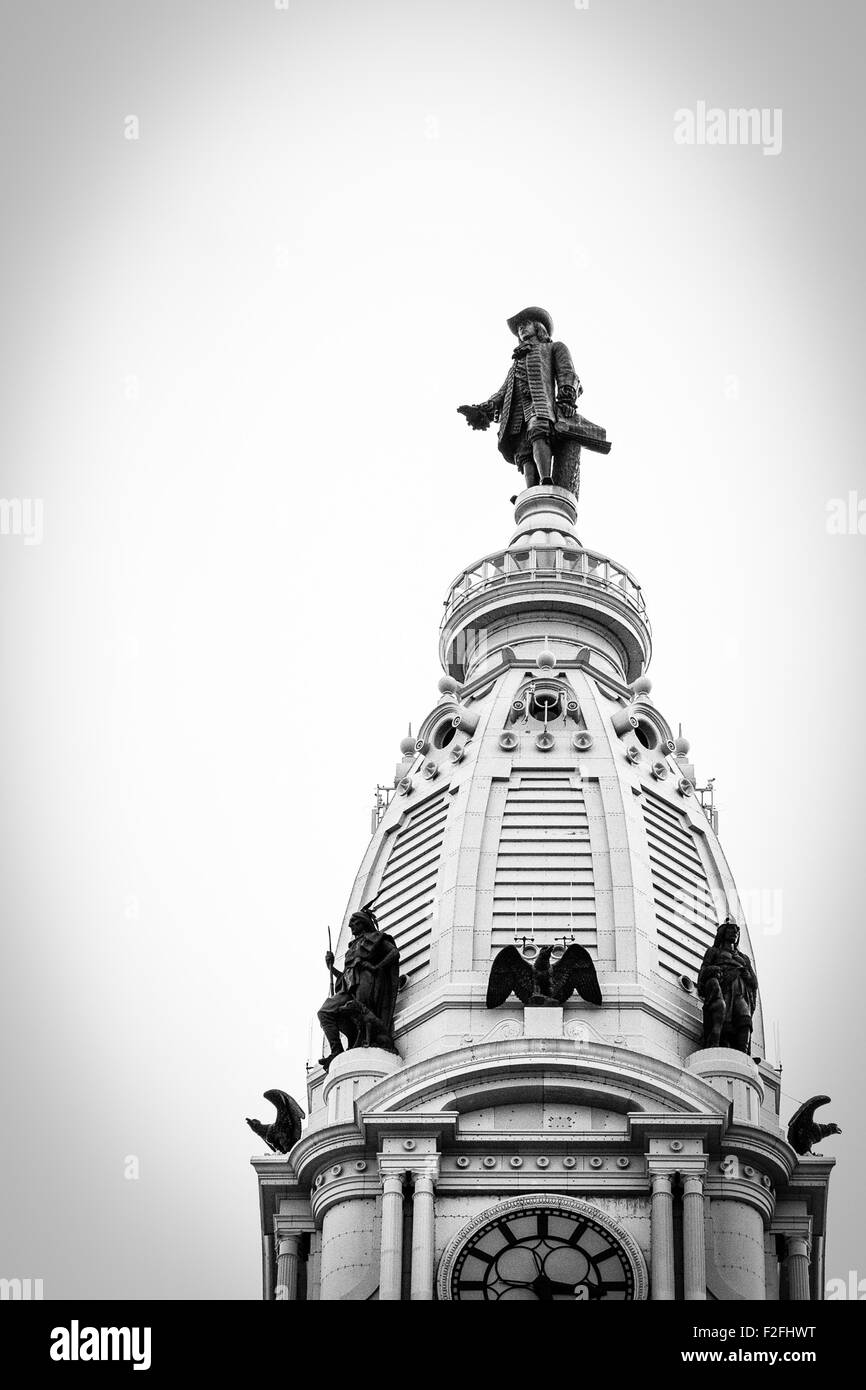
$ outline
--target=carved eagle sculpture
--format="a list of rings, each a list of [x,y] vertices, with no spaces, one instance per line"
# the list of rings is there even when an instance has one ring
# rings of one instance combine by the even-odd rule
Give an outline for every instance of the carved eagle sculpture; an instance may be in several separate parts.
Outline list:
[[[513,944],[499,951],[492,964],[487,990],[486,1005],[490,1009],[499,1007],[513,992],[525,1006],[547,1006],[564,1004],[576,990],[583,999],[594,1004],[602,1004],[602,997],[594,964],[587,950],[579,945],[572,943],[555,963],[551,965],[552,946],[542,946],[534,960],[527,960]]]
[[[818,1095],[812,1097],[801,1105],[792,1117],[788,1127],[787,1138],[789,1143],[799,1155],[806,1155],[812,1152],[812,1146],[827,1136],[842,1133],[841,1129],[834,1123],[823,1124],[814,1120],[814,1113],[816,1109],[830,1102],[830,1096]]]
[[[255,1119],[247,1117],[246,1122],[257,1135],[262,1138],[273,1152],[287,1154],[294,1146],[300,1137],[305,1113],[292,1096],[281,1090],[274,1089],[264,1092],[264,1098],[272,1103],[277,1111],[276,1119],[267,1125]]]

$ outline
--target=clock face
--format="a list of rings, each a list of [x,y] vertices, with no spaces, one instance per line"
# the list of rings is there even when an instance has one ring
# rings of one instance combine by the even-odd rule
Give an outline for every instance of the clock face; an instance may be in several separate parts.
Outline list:
[[[478,1223],[455,1257],[449,1276],[451,1300],[517,1300],[564,1301],[627,1300],[636,1298],[634,1265],[625,1249],[607,1227],[585,1211],[551,1200],[532,1205],[508,1204],[508,1210],[494,1210],[483,1224]]]

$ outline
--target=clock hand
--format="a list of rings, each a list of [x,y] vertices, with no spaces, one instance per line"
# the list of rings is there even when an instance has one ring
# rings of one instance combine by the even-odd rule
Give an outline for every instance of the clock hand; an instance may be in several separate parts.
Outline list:
[[[560,1294],[565,1294],[570,1297],[574,1297],[576,1286],[574,1283],[565,1283],[551,1280],[544,1276],[551,1297]]]

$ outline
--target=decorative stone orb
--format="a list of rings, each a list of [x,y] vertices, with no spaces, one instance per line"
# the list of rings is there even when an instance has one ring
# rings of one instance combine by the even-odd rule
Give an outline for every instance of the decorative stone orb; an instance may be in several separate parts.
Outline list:
[[[445,695],[460,695],[462,687],[458,681],[452,677],[444,674],[438,681],[437,688],[440,694]]]
[[[640,696],[649,694],[652,688],[652,682],[647,676],[641,676],[633,681],[630,688],[636,696]]]
[[[415,749],[415,740],[408,736],[401,739],[399,747],[401,753],[404,757],[408,757],[414,755]]]

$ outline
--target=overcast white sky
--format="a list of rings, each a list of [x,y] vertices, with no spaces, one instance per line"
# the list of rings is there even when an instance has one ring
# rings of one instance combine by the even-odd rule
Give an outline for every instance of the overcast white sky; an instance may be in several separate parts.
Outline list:
[[[866,489],[862,436],[864,267],[862,9],[852,2],[568,0],[290,0],[285,11],[266,0],[36,1],[2,6],[0,153],[3,217],[2,497],[44,500],[44,542],[0,535],[3,777],[4,1276],[44,1277],[46,1296],[259,1297],[260,1247],[248,1114],[267,1115],[261,1091],[279,1085],[302,1097],[311,1018],[323,992],[326,924],[338,925],[367,837],[374,784],[391,778],[401,736],[434,702],[441,603],[453,574],[509,537],[515,474],[454,412],[500,385],[512,347],[504,318],[529,301],[547,306],[585,384],[584,409],[615,441],[611,456],[586,458],[579,525],[583,542],[624,562],[643,583],[655,629],[654,698],[690,737],[700,779],[715,775],[723,841],[745,900],[767,905],[751,925],[768,1029],[779,1022],[787,1103],[827,1090],[844,1135],[823,1148],[841,1159],[832,1190],[827,1277],[865,1267],[861,1182],[863,737],[859,736],[866,536],[826,534],[827,501]],[[698,104],[782,109],[782,149],[676,145],[674,112]]]

